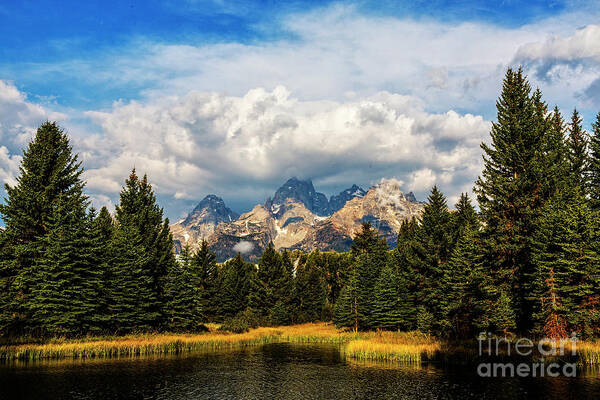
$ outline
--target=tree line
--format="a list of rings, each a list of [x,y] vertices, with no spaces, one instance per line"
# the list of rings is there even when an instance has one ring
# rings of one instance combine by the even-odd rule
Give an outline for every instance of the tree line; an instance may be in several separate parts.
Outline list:
[[[139,178],[134,170],[125,181],[114,216],[105,208],[95,211],[84,193],[83,170],[64,132],[54,123],[44,122],[24,153],[16,185],[6,185],[7,196],[0,210],[6,228],[0,232],[0,335],[71,336],[157,331],[191,332],[205,329],[203,323],[216,322],[235,332],[259,325],[276,325],[333,320],[337,326],[355,329],[419,330],[447,338],[471,338],[481,331],[559,337],[575,332],[582,338],[600,337],[600,112],[589,135],[582,127],[582,119],[575,109],[568,124],[556,106],[550,111],[539,90],[532,91],[523,70],[507,70],[488,142],[482,143],[483,170],[474,187],[479,211],[464,193],[451,212],[444,195],[434,185],[420,217],[402,222],[396,247],[392,250],[369,223],[356,235],[350,251],[344,253],[322,252],[278,251],[269,243],[256,265],[245,261],[241,254],[220,265],[205,241],[196,252],[185,247],[176,261],[169,226],[146,176]]]
[[[507,71],[497,106],[497,121],[492,124],[490,141],[482,143],[484,167],[475,184],[479,212],[475,211],[467,195],[463,194],[452,212],[448,210],[444,196],[434,186],[419,220],[405,221],[401,227],[396,250],[387,252],[383,243],[377,243],[375,234],[371,234],[371,243],[355,259],[350,277],[335,307],[336,325],[364,329],[376,328],[410,330],[416,329],[444,337],[457,338],[473,337],[479,332],[511,333],[559,338],[575,332],[580,339],[600,336],[600,112],[592,125],[593,130],[589,135],[582,127],[582,119],[577,110],[573,111],[570,122],[566,124],[557,106],[550,111],[539,89],[533,92],[521,68]]]
[[[195,253],[186,246],[176,261],[168,220],[164,216],[146,176],[138,177],[134,169],[125,181],[113,217],[106,207],[96,211],[84,193],[83,170],[65,132],[55,122],[46,122],[40,126],[24,153],[16,186],[5,185],[7,196],[0,210],[5,226],[0,232],[0,335],[7,337],[30,336],[34,337],[95,335],[158,331],[190,332],[205,330],[205,322],[228,322],[232,329],[244,329],[249,325],[295,323],[331,319],[333,302],[341,287],[339,272],[349,265],[346,255],[331,253],[297,254],[276,252],[271,243],[266,249],[257,266],[244,260],[240,254],[223,264],[217,264],[215,255],[204,241]]]

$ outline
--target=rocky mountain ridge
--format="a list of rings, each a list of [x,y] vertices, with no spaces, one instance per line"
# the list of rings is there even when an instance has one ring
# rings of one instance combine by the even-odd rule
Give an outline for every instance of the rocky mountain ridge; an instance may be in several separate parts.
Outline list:
[[[184,219],[171,226],[176,250],[188,243],[193,249],[205,238],[220,262],[232,257],[240,250],[248,260],[256,261],[268,243],[272,241],[277,249],[299,249],[307,252],[316,249],[326,251],[345,251],[349,249],[353,237],[360,229],[362,222],[371,222],[390,245],[395,246],[396,238],[401,222],[405,219],[420,215],[424,204],[417,202],[412,192],[403,195],[397,180],[384,180],[367,191],[355,185],[327,199],[325,195],[316,191],[311,181],[292,178],[282,185],[263,205],[257,205],[251,210],[238,216],[225,206],[224,201],[215,195],[209,195]]]

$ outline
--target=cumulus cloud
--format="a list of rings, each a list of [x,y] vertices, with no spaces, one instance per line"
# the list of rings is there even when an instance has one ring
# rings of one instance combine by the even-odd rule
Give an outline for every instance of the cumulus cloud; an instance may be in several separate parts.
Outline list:
[[[15,185],[16,181],[15,179],[19,172],[19,167],[22,157],[18,155],[11,155],[8,149],[4,146],[0,146],[0,179],[1,181],[10,185]]]
[[[340,187],[354,183],[368,183],[386,176],[394,176],[412,183],[410,189],[426,190],[447,171],[453,172],[439,183],[452,191],[454,174],[475,179],[480,167],[479,144],[490,128],[489,122],[478,116],[451,111],[440,114],[424,112],[422,103],[413,97],[381,92],[369,97],[345,102],[325,101],[300,101],[286,88],[279,86],[272,90],[254,89],[239,97],[215,93],[192,92],[182,98],[164,98],[152,103],[133,102],[115,105],[112,110],[87,114],[104,132],[102,153],[105,158],[101,166],[86,170],[87,187],[102,193],[117,193],[127,169],[135,165],[139,172],[147,172],[157,192],[180,199],[187,198],[198,199],[209,192],[244,201],[246,205],[262,201],[280,183],[291,176],[309,177],[327,187]],[[429,171],[426,181],[418,179],[422,170]],[[94,159],[94,149],[86,149]]]
[[[87,169],[84,177],[97,203],[115,201],[122,183],[132,166],[148,174],[158,194],[172,202],[192,202],[211,192],[219,194],[238,211],[247,210],[250,205],[264,200],[280,183],[292,176],[312,178],[318,190],[332,194],[353,184],[375,184],[383,177],[395,177],[422,199],[431,186],[437,183],[453,202],[461,191],[469,191],[481,167],[480,143],[487,137],[501,80],[508,64],[525,63],[535,86],[542,80],[545,97],[550,103],[574,107],[581,98],[598,99],[598,24],[576,30],[572,27],[594,21],[598,13],[572,14],[517,27],[505,27],[479,22],[446,22],[358,14],[355,8],[338,5],[311,12],[288,15],[281,20],[282,39],[248,43],[171,44],[138,39],[130,45],[100,55],[105,59],[77,60],[55,68],[84,76],[87,82],[114,87],[142,88],[136,101],[114,103],[113,107],[84,113],[97,129],[79,134],[73,142]],[[0,135],[10,157],[17,145],[5,141],[8,136],[21,144],[48,111],[31,103],[12,85],[0,85]],[[29,117],[10,120],[20,113]]]
[[[561,37],[556,35],[551,36],[544,41],[525,44],[519,48],[516,54],[516,59],[526,61],[539,60],[561,62],[592,60],[600,63],[600,25],[589,25],[585,27],[578,29],[571,35],[565,37]]]
[[[26,95],[12,84],[0,79],[0,180],[11,185],[16,184],[16,178],[19,172],[19,166],[22,159],[20,150],[25,147],[41,123],[48,119],[57,120],[65,119],[65,115],[50,111],[41,106],[28,101]],[[4,188],[0,185],[0,193],[4,193]]]
[[[239,241],[233,248],[233,250],[242,254],[245,254],[250,252],[253,250],[254,246],[251,242],[245,241]]]
[[[600,104],[597,97],[600,78],[600,25],[591,24],[564,36],[550,35],[545,40],[524,44],[517,50],[515,57],[515,62],[525,64],[532,69],[538,78],[563,90],[596,105]]]
[[[507,65],[514,63],[516,50],[525,45],[517,59],[524,60],[527,54],[547,54],[543,42],[551,35],[569,36],[577,24],[596,21],[598,13],[590,12],[550,18],[518,27],[505,27],[482,22],[446,22],[430,19],[414,19],[360,14],[355,7],[338,4],[313,11],[290,14],[278,20],[278,28],[285,34],[281,39],[248,43],[217,42],[205,44],[169,43],[138,39],[119,49],[113,49],[93,60],[73,60],[74,66],[59,65],[60,71],[80,71],[87,81],[102,85],[136,87],[146,99],[169,95],[185,96],[190,90],[209,91],[227,91],[230,95],[242,96],[253,88],[262,87],[271,90],[280,84],[286,86],[299,98],[305,100],[330,99],[340,101],[350,96],[363,97],[385,90],[420,97],[432,112],[442,112],[452,108],[479,112],[492,110],[500,81]],[[573,92],[555,91],[564,97]]]
[[[0,142],[12,152],[16,152],[26,145],[34,134],[37,127],[46,120],[64,120],[66,116],[60,113],[48,111],[42,106],[27,101],[26,95],[22,92],[18,90],[16,86],[6,81],[0,80]]]

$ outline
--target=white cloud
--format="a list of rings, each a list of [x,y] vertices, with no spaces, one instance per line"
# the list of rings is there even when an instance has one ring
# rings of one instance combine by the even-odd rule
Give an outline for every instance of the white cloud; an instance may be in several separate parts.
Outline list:
[[[433,170],[429,168],[423,168],[415,171],[411,174],[411,178],[409,186],[417,191],[425,191],[429,189],[437,183],[438,178]]]
[[[16,184],[16,178],[19,172],[19,166],[22,158],[21,151],[26,145],[34,134],[38,126],[47,119],[58,120],[67,118],[64,114],[52,112],[40,106],[27,101],[26,95],[17,89],[13,84],[0,80],[0,180],[11,185]],[[3,185],[0,189],[0,193],[4,192]]]
[[[254,246],[251,242],[245,241],[239,241],[233,248],[233,250],[242,254],[245,254],[251,252],[254,247]]]
[[[598,25],[575,28],[597,20],[598,12],[572,13],[515,28],[477,22],[453,23],[430,20],[359,15],[354,8],[337,5],[314,12],[291,15],[281,21],[282,29],[293,38],[250,43],[170,44],[139,40],[129,46],[103,54],[106,60],[76,60],[54,68],[81,74],[99,84],[128,85],[144,88],[137,102],[116,101],[111,109],[87,111],[86,116],[99,127],[97,133],[79,133],[73,143],[85,162],[88,188],[96,195],[115,197],[132,166],[148,174],[159,194],[182,201],[198,199],[211,192],[245,205],[262,201],[280,183],[291,176],[314,178],[317,189],[330,193],[356,183],[378,182],[381,177],[396,177],[422,196],[436,183],[454,200],[461,191],[468,191],[481,168],[480,142],[487,138],[505,67],[516,62],[525,62],[534,87],[540,83],[547,102],[570,108],[580,105],[585,94],[584,107],[600,97],[600,71],[598,65]],[[0,129],[3,146],[8,135],[22,141],[48,112],[28,102],[15,87],[0,82]],[[12,121],[21,109],[27,117]],[[551,59],[560,54],[560,62]]]
[[[11,155],[8,149],[4,146],[0,146],[0,180],[4,183],[11,185],[15,185],[16,181],[15,179],[18,175],[19,171],[19,167],[22,157],[18,155]]]
[[[340,4],[315,11],[291,14],[280,21],[282,31],[293,38],[250,43],[169,44],[138,40],[119,52],[107,53],[107,66],[98,74],[84,73],[99,80],[142,87],[147,100],[167,95],[185,96],[190,90],[226,92],[240,97],[253,88],[262,87],[270,90],[282,84],[303,100],[337,100],[366,97],[383,90],[417,97],[425,103],[428,111],[444,112],[450,109],[470,110],[477,113],[492,111],[505,67],[529,54],[551,54],[558,41],[545,45],[547,37],[572,35],[576,26],[597,21],[598,12],[572,12],[519,27],[504,27],[482,22],[442,22],[434,20],[362,15],[353,7]],[[565,52],[572,55],[593,53],[597,43],[594,29],[591,25],[572,37],[568,43],[578,44],[578,50]],[[575,99],[575,91],[556,87],[552,103]],[[569,84],[576,84],[577,76],[569,77]]]
[[[426,191],[436,181],[449,190],[453,190],[455,173],[462,185],[465,177],[474,181],[480,166],[480,141],[489,132],[490,124],[481,117],[469,114],[461,115],[453,111],[437,114],[426,113],[421,102],[413,97],[381,92],[369,97],[342,102],[328,101],[300,101],[285,88],[280,86],[273,90],[253,89],[241,97],[202,92],[192,92],[181,98],[162,98],[152,103],[115,104],[112,110],[88,113],[89,117],[103,129],[104,136],[97,140],[109,147],[101,149],[105,161],[97,168],[89,168],[85,175],[89,188],[102,193],[117,193],[128,170],[135,165],[140,173],[147,172],[158,192],[179,199],[198,199],[208,193],[215,192],[227,198],[254,197],[242,199],[247,202],[261,202],[265,196],[260,190],[270,191],[290,176],[310,177],[331,187],[371,181],[387,176],[395,176],[411,183],[409,190]],[[96,159],[93,148],[86,148],[90,159]]]
[[[569,61],[587,59],[592,59],[600,63],[600,25],[589,25],[585,27],[578,29],[571,35],[564,37],[553,35],[549,37],[544,41],[525,44],[518,49],[515,57],[519,60],[536,60],[545,59]]]
[[[577,99],[569,108],[577,106],[577,108],[591,108],[600,106],[600,25],[591,24],[563,35],[552,34],[542,40],[522,45],[516,53],[514,62],[526,64],[545,85],[551,88],[550,94],[555,95],[560,99],[564,97],[564,92]]]
[[[12,152],[18,151],[27,144],[35,132],[36,128],[46,120],[63,120],[67,118],[64,114],[48,111],[41,106],[27,101],[26,95],[17,89],[13,84],[0,80],[0,142]]]

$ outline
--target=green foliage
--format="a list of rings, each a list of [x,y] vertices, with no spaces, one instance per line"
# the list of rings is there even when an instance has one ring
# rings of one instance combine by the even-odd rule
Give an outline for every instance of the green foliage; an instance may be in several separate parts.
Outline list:
[[[327,300],[327,293],[324,278],[324,274],[317,264],[318,256],[316,253],[312,253],[304,264],[298,265],[296,272],[294,290],[292,299],[294,312],[291,318],[293,323],[301,323],[319,321],[321,318],[322,311]]]
[[[457,242],[463,234],[465,230],[478,230],[480,223],[476,212],[467,193],[462,193],[458,201],[455,205],[456,212],[452,214],[453,245]]]
[[[338,327],[346,327],[351,328],[355,331],[358,331],[359,327],[359,320],[357,298],[357,286],[355,280],[355,276],[353,275],[342,289],[334,308],[334,324]]]
[[[219,330],[224,331],[228,331],[234,333],[243,333],[258,327],[261,323],[261,319],[254,312],[248,309],[246,311],[240,312],[233,317],[226,320],[219,328]]]
[[[355,237],[355,241],[352,246],[352,253],[354,257],[351,276],[339,297],[335,309],[336,314],[334,320],[337,326],[351,327],[357,330],[365,330],[376,326],[373,313],[375,304],[373,296],[376,284],[383,268],[388,262],[388,246],[384,239],[380,239],[376,230],[372,228],[370,224],[364,223],[360,233]]]
[[[588,168],[588,178],[590,202],[593,210],[600,210],[600,112],[596,115],[596,120],[592,125],[593,128],[591,136],[589,140],[589,151],[590,149]]]
[[[484,224],[482,235],[482,251],[486,252],[484,261],[493,276],[493,285],[505,287],[501,294],[509,299],[489,299],[490,303],[509,304],[512,310],[505,313],[506,318],[515,315],[515,321],[503,323],[504,329],[514,325],[521,331],[527,331],[530,327],[530,315],[533,304],[528,299],[528,282],[535,268],[532,258],[532,239],[542,207],[556,189],[545,186],[544,182],[558,182],[560,177],[550,175],[558,170],[547,170],[549,155],[558,152],[558,136],[548,121],[545,104],[541,101],[541,94],[538,90],[531,96],[530,86],[521,69],[516,71],[508,69],[503,84],[502,93],[497,103],[497,122],[492,123],[491,144],[481,143],[484,154],[484,169],[474,185]]]
[[[564,322],[568,332],[577,332],[579,338],[587,338],[597,334],[600,321],[600,257],[598,244],[598,215],[590,209],[589,202],[580,194],[575,196],[558,196],[545,207],[543,216],[540,221],[540,228],[535,239],[536,246],[534,254],[537,267],[535,278],[535,285],[531,295],[536,302],[533,316],[536,332],[541,333],[552,331],[547,324],[552,313],[554,323],[560,320]]]
[[[578,187],[583,194],[585,194],[587,190],[587,179],[588,165],[586,132],[582,129],[582,119],[576,109],[574,109],[569,127],[567,144],[568,148],[568,158],[571,176],[570,184],[571,183],[573,187]]]
[[[410,302],[407,291],[405,282],[403,282],[395,267],[389,262],[381,272],[374,289],[374,300],[372,316],[373,326],[380,329],[393,330],[405,329],[408,327],[407,318],[412,311]]]
[[[200,288],[198,285],[197,277],[194,272],[192,258],[189,247],[186,246],[182,251],[180,261],[173,264],[167,276],[165,289],[167,302],[166,304],[168,324],[169,330],[177,332],[194,332],[204,326],[200,324],[205,320],[203,313],[200,292]]]
[[[256,269],[254,265],[243,260],[242,256],[238,253],[236,257],[228,261],[223,265],[219,300],[221,317],[225,319],[234,317],[237,314],[246,310],[249,304],[249,296],[252,282],[254,281],[256,273]]]
[[[443,274],[442,283],[444,290],[441,303],[442,311],[441,319],[438,323],[440,335],[458,338],[465,338],[474,337],[477,332],[476,328],[484,311],[481,300],[485,299],[484,290],[483,271],[480,253],[480,246],[478,240],[478,232],[468,224],[461,235]]]
[[[286,273],[281,256],[274,248],[273,243],[269,243],[262,255],[258,264],[258,270],[253,279],[249,299],[249,305],[252,310],[259,315],[263,316],[267,316],[277,301],[281,301],[284,294],[280,292],[282,282]]]
[[[80,178],[83,171],[77,157],[73,154],[67,135],[54,123],[46,122],[40,126],[24,153],[16,186],[4,185],[8,196],[0,207],[0,212],[5,224],[5,230],[2,235],[1,281],[4,289],[0,298],[2,309],[2,334],[34,333],[55,334],[74,334],[78,329],[73,322],[77,312],[62,317],[55,314],[60,312],[65,300],[53,298],[54,303],[46,305],[37,303],[47,296],[62,296],[49,294],[52,286],[57,289],[81,282],[84,267],[79,264],[88,248],[79,246],[73,241],[75,237],[72,231],[62,244],[71,248],[71,254],[66,254],[55,246],[49,249],[52,239],[60,236],[59,230],[74,230],[81,234],[85,218],[85,209],[88,203],[83,191],[84,184]],[[68,265],[56,265],[64,260],[71,265],[77,265],[77,270],[67,271],[69,276],[61,276],[59,270],[69,270]],[[58,227],[62,222],[75,224],[72,228]],[[45,307],[43,315],[35,316],[40,307]],[[49,282],[41,281],[47,277],[54,279]],[[52,325],[44,326],[51,319]],[[78,287],[69,287],[77,292]]]
[[[423,306],[419,306],[417,309],[416,324],[416,329],[421,332],[429,334],[432,333],[433,326],[434,324],[435,318],[433,314],[427,310],[427,308]]]
[[[110,317],[109,331],[118,334],[149,331],[156,329],[158,324],[161,319],[161,315],[157,310],[160,305],[156,294],[152,289],[152,278],[149,273],[150,256],[144,250],[144,239],[135,227],[118,225],[111,246],[111,279],[108,283],[109,289],[109,305],[108,309]]]
[[[119,309],[118,326],[120,330],[135,330],[164,329],[167,317],[165,308],[166,300],[164,289],[168,272],[176,267],[171,236],[167,219],[163,219],[163,212],[156,202],[156,198],[146,176],[140,180],[133,169],[121,192],[119,204],[116,208],[116,219],[117,223],[112,264],[114,269],[115,286],[113,296],[122,297],[122,301],[132,303],[113,305],[113,309]],[[136,290],[123,280],[123,275],[132,277],[138,289],[138,293],[128,294],[132,290]],[[136,314],[133,320],[137,325],[131,325],[132,319],[128,323],[123,319],[132,314]],[[125,249],[128,245],[135,248]]]
[[[40,244],[43,249],[40,258],[35,261],[29,279],[31,283],[31,291],[24,304],[31,313],[30,322],[33,332],[43,335],[70,336],[90,331],[90,326],[94,326],[92,319],[97,313],[98,288],[101,284],[101,271],[92,267],[92,257],[86,222],[85,204],[79,203],[79,208],[59,200],[48,225],[48,232],[43,238]]]
[[[216,321],[219,317],[218,292],[220,284],[220,280],[219,271],[216,262],[216,255],[209,249],[207,241],[203,240],[198,251],[191,256],[190,266],[191,272],[191,280],[198,289],[198,293],[201,310],[205,321]]]

